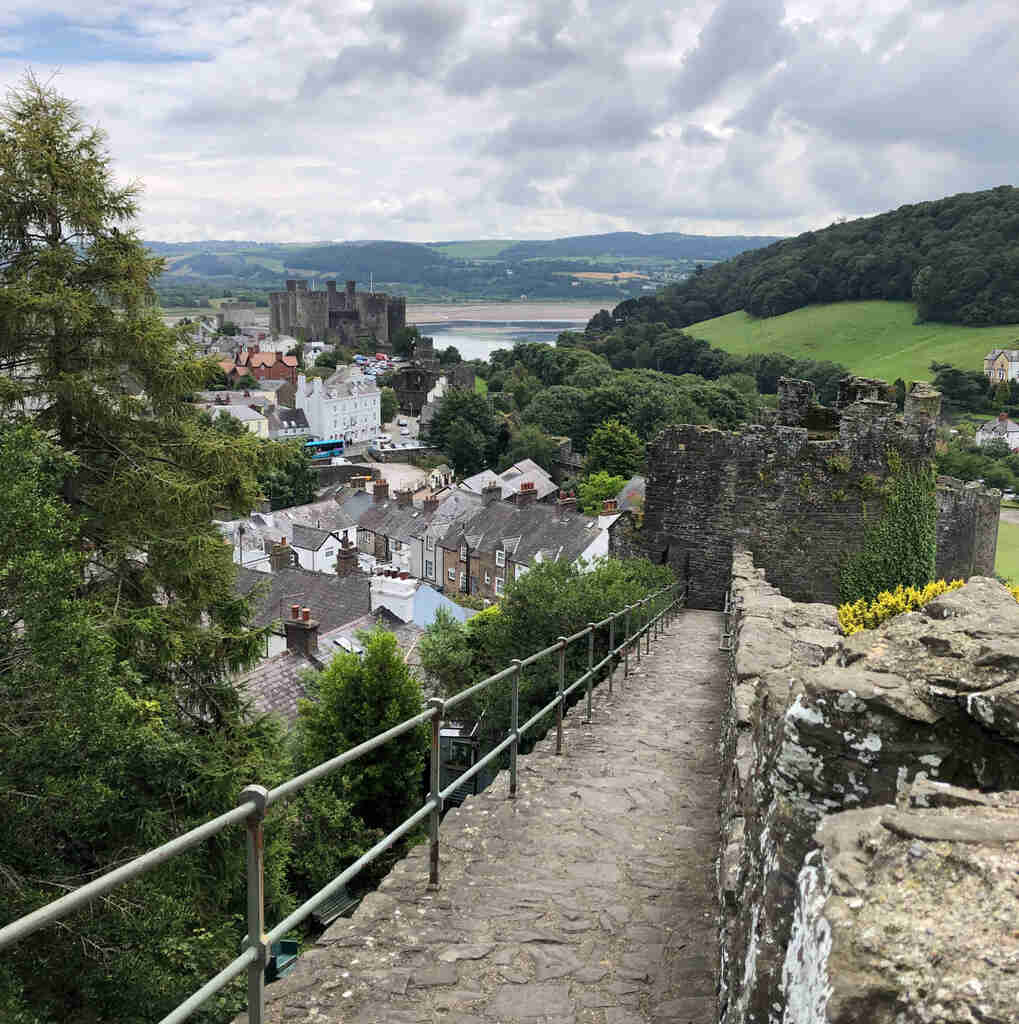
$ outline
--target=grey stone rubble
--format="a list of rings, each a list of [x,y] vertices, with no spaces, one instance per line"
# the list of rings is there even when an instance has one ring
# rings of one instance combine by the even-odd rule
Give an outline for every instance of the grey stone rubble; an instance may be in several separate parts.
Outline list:
[[[718,844],[719,723],[726,685],[724,656],[717,650],[722,618],[715,612],[682,612],[625,681],[617,669],[612,697],[605,682],[595,690],[592,723],[587,725],[583,700],[566,717],[564,757],[554,755],[554,731],[520,762],[518,799],[507,800],[508,776],[502,772],[488,790],[447,815],[441,827],[441,888],[428,891],[427,843],[413,848],[350,919],[337,922],[301,957],[294,973],[267,988],[268,1021],[410,1024],[448,1020],[463,1024],[497,1021],[555,1024],[713,1024],[716,1017],[716,931],[714,863]]]

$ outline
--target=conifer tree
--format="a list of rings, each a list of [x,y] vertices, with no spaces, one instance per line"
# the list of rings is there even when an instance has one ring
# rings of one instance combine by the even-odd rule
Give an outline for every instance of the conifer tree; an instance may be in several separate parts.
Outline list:
[[[210,371],[159,318],[150,282],[161,268],[132,230],[139,187],[115,184],[102,132],[85,124],[72,103],[29,75],[0,109],[0,525],[7,542],[0,545],[0,700],[6,712],[0,748],[0,920],[16,917],[233,805],[246,782],[274,785],[285,771],[278,728],[249,716],[230,674],[254,661],[264,644],[261,631],[248,629],[249,605],[235,594],[231,552],[212,522],[214,516],[247,513],[256,501],[257,438],[228,436],[199,421],[186,402]],[[216,839],[63,924],[35,934],[6,954],[0,981],[0,1009],[32,1007],[32,1021],[156,1020],[237,953],[244,891],[243,842],[237,834]],[[267,891],[270,905],[285,903],[286,827],[269,831]]]

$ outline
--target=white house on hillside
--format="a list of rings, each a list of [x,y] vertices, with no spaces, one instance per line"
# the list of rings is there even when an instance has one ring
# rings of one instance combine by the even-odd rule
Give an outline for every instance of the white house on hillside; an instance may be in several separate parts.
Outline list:
[[[1011,420],[1006,413],[1000,413],[997,418],[989,420],[982,424],[976,432],[975,439],[979,446],[994,440],[1004,440],[1012,451],[1019,450],[1019,424]]]
[[[984,358],[984,373],[991,382],[1008,381],[1019,379],[1019,350],[1000,350],[996,349],[988,353]]]
[[[299,374],[295,401],[296,407],[304,412],[312,435],[320,439],[342,438],[348,443],[372,440],[378,433],[381,423],[381,393],[373,380],[346,366],[324,382],[321,378],[307,379],[303,374]]]

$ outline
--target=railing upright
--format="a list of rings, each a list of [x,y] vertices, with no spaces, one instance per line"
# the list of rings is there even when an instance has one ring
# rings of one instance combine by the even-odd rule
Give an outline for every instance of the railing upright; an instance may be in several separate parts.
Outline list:
[[[556,707],[557,719],[556,755],[561,755],[563,746],[563,726],[564,700],[566,649],[568,642],[566,636],[561,636],[557,639],[559,644],[558,661],[558,698]]]
[[[268,796],[268,792],[263,786],[251,785],[243,790],[240,796],[241,803],[251,800],[257,805],[246,821],[247,918],[247,935],[243,946],[256,950],[256,959],[247,967],[247,992],[249,1024],[263,1024],[264,1008],[264,972],[268,957],[264,917],[264,834],[263,825]]]
[[[608,693],[611,698],[613,689],[613,682],[616,665],[615,634],[615,622],[618,612],[609,617],[609,651],[610,659],[608,665]]]
[[[431,725],[430,782],[430,799],[432,805],[429,817],[429,835],[430,841],[429,864],[429,886],[437,889],[439,885],[439,831],[442,800],[440,794],[440,731],[444,708],[444,701],[440,698],[433,698],[428,701],[428,706],[434,710]]]
[[[631,642],[630,630],[631,610],[633,606],[627,605],[625,611],[623,647],[624,659],[624,680],[629,676],[629,661]]]
[[[511,728],[513,739],[510,751],[510,768],[509,797],[515,799],[517,791],[517,764],[519,745],[519,692],[522,667],[521,659],[513,659],[512,663],[515,668],[512,679],[511,706]]]
[[[588,622],[588,659],[586,696],[587,700],[587,712],[586,719],[587,723],[591,723],[592,719],[592,700],[594,656],[594,644],[595,624],[592,622]]]

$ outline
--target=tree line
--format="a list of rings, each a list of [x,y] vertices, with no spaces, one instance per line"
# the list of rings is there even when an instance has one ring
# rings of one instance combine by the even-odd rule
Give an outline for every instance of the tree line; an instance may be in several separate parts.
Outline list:
[[[739,310],[761,317],[776,316],[811,304],[860,299],[912,300],[916,302],[918,319],[977,325],[1019,323],[1019,190],[1010,185],[911,205],[873,217],[836,224],[745,253],[697,273],[650,296],[628,299],[591,322],[599,330],[630,321],[660,322],[678,328]]]

